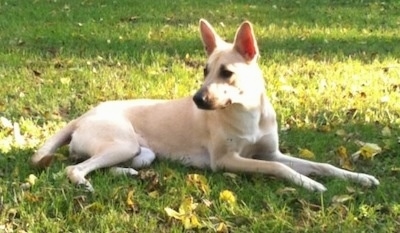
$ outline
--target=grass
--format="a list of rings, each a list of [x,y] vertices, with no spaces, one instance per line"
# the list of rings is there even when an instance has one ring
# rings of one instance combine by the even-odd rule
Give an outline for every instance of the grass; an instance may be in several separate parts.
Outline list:
[[[400,232],[400,199],[398,193],[400,137],[400,46],[400,21],[398,1],[303,1],[173,1],[60,1],[6,1],[0,0],[0,117],[4,118],[0,126],[0,231],[9,232],[180,232],[184,231],[229,232]],[[53,166],[43,171],[33,169],[27,162],[34,151],[43,141],[68,121],[78,116],[101,101],[112,99],[145,98],[176,98],[192,94],[202,80],[202,69],[205,59],[198,33],[197,22],[200,17],[207,18],[224,38],[231,40],[239,23],[246,18],[253,23],[262,55],[260,63],[268,85],[266,90],[279,115],[281,150],[297,156],[303,148],[315,153],[315,160],[341,166],[336,150],[343,145],[350,155],[360,149],[355,140],[378,144],[384,150],[372,159],[361,159],[352,164],[355,171],[373,174],[381,180],[379,188],[367,189],[335,179],[316,178],[327,186],[328,191],[322,194],[311,193],[287,182],[260,175],[230,174],[198,170],[167,161],[158,161],[149,169],[144,169],[139,177],[112,177],[100,170],[88,176],[97,192],[91,194],[71,185],[66,179],[62,171],[68,163],[66,147],[60,151]],[[181,205],[187,207],[186,216],[195,216],[202,225],[201,230],[185,230],[181,221],[168,216],[164,209],[169,207],[177,211]],[[237,200],[219,198],[223,190],[230,190]],[[25,185],[31,173],[38,178],[34,185]],[[189,174],[201,174],[200,181],[192,182]],[[17,125],[21,130],[22,143],[18,140]],[[7,118],[14,126],[7,126]],[[197,203],[197,209],[188,208]]]

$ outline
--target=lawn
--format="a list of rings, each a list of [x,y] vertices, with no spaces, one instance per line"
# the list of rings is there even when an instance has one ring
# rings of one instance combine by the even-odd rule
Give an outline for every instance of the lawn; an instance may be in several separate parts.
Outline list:
[[[400,166],[400,1],[336,0],[203,1],[69,0],[0,1],[0,232],[324,232],[400,232],[400,201],[399,188]],[[93,172],[88,177],[96,190],[92,194],[69,183],[63,172],[68,163],[68,148],[60,149],[52,166],[44,171],[29,166],[29,158],[46,139],[66,123],[102,101],[114,99],[147,98],[177,98],[193,94],[202,81],[205,56],[199,36],[198,19],[206,17],[224,39],[231,41],[239,24],[246,19],[253,23],[261,54],[260,64],[267,84],[266,91],[278,114],[282,152],[374,175],[382,182],[379,187],[370,189],[336,179],[314,177],[329,189],[324,193],[313,193],[285,181],[257,174],[234,174],[193,169],[168,161],[157,161],[149,168],[143,169],[137,177],[112,177],[106,170]],[[359,149],[363,152],[358,160],[350,159]]]

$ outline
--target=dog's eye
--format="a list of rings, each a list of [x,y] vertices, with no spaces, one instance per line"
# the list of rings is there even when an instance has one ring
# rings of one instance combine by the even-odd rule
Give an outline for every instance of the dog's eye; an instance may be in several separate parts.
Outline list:
[[[220,76],[225,79],[229,79],[233,74],[233,72],[226,69],[227,68],[221,67],[220,72]]]

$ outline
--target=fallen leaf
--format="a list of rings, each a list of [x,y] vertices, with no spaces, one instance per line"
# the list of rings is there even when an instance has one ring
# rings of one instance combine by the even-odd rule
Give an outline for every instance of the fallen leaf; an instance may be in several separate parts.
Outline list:
[[[30,174],[26,180],[26,181],[32,185],[33,186],[36,182],[37,178],[38,179],[35,175],[31,174]]]
[[[390,137],[391,135],[391,131],[389,127],[387,126],[386,126],[382,129],[381,134],[382,132],[382,136],[386,137]]]
[[[232,191],[226,190],[222,190],[224,191],[220,192],[219,198],[221,201],[229,203],[230,205],[234,205],[236,202],[236,198]]]
[[[383,149],[388,150],[392,149],[392,147],[393,147],[395,143],[394,140],[390,139],[383,139],[382,141],[384,145],[383,148]]]
[[[169,217],[172,217],[176,219],[181,220],[182,218],[182,214],[181,214],[178,212],[169,207],[165,207],[164,210]]]
[[[224,172],[223,175],[223,176],[228,177],[232,179],[235,179],[239,176],[236,174],[228,172]]]
[[[320,125],[322,126],[318,127],[318,131],[322,132],[326,132],[324,133],[329,132],[331,131],[331,129],[330,125],[324,124],[326,125]]]
[[[347,192],[351,194],[356,193],[356,189],[352,187],[348,186],[346,188]]]
[[[168,207],[164,208],[164,209],[168,216],[176,219],[181,221],[185,229],[188,229],[201,228],[202,226],[194,212],[198,205],[198,203],[193,203],[193,197],[189,197],[184,199],[179,208],[179,212],[172,209],[172,208]]]
[[[298,191],[294,188],[290,187],[284,187],[286,188],[281,188],[276,191],[276,192],[278,195],[289,194],[293,194],[297,192]]]
[[[347,194],[342,194],[344,195],[336,195],[332,197],[332,202],[335,203],[343,203],[347,202],[354,199],[353,198],[352,196]]]
[[[13,129],[14,139],[18,146],[19,144],[20,146],[25,144],[25,140],[23,136],[21,135],[20,128],[19,124],[15,122],[13,126]]]
[[[0,123],[3,128],[5,128],[12,129],[13,127],[13,123],[11,121],[4,117],[0,117]]]
[[[185,215],[182,220],[182,221],[185,229],[189,229],[200,228],[201,226],[200,222],[198,220],[197,216],[195,214],[191,214],[191,215],[187,217]]]
[[[65,85],[69,85],[71,80],[70,78],[60,78],[60,80],[61,84]]]
[[[24,192],[24,199],[29,202],[34,203],[40,201],[40,197],[33,194],[29,192]]]
[[[352,164],[348,155],[347,150],[344,146],[340,146],[336,151],[336,152],[339,157],[339,163],[341,167],[347,170],[351,170],[350,171],[354,170],[354,168]]]
[[[392,167],[391,170],[391,172],[396,173],[400,172],[400,167]]]
[[[179,208],[179,212],[182,213],[187,214],[185,213],[190,213],[197,207],[198,203],[193,203],[193,199],[192,197],[188,197],[184,199]]]
[[[199,189],[200,190],[205,194],[207,195],[210,193],[210,189],[207,183],[207,180],[205,176],[197,174],[189,174],[187,177],[186,182],[187,180],[188,185],[192,185]]]
[[[159,196],[159,192],[156,190],[153,191],[148,193],[149,196],[153,198],[158,198]]]
[[[223,222],[219,223],[219,224],[216,230],[217,233],[228,233],[229,231],[228,226]]]
[[[363,159],[373,159],[375,155],[376,155],[382,152],[382,149],[377,144],[371,143],[367,143],[359,141],[357,141],[355,142],[359,145],[361,145],[361,147],[357,152],[353,153],[351,157],[352,157],[353,161],[354,161],[358,160],[359,156],[361,155]]]
[[[127,205],[129,209],[133,210],[135,209],[135,205],[133,199],[133,197],[134,191],[132,190],[131,189],[128,193],[126,201],[126,205]]]
[[[100,212],[104,210],[105,208],[106,207],[99,202],[94,202],[84,207],[85,210],[95,211],[96,212]]]
[[[311,151],[307,149],[304,149],[300,148],[299,151],[299,157],[307,159],[314,159],[315,157],[314,153]]]
[[[206,199],[202,199],[202,201],[206,207],[210,207],[212,204],[212,202],[210,200]]]
[[[347,132],[345,130],[341,129],[340,129],[336,131],[335,134],[336,135],[342,137],[346,137],[347,136]]]

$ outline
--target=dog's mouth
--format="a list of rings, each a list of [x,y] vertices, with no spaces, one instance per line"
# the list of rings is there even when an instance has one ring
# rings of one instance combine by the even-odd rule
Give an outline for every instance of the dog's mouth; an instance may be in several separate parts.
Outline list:
[[[224,109],[232,104],[232,101],[233,100],[229,99],[223,104],[217,104],[216,102],[209,99],[205,96],[202,95],[198,93],[197,93],[193,96],[193,100],[198,108],[204,110],[211,110]]]

